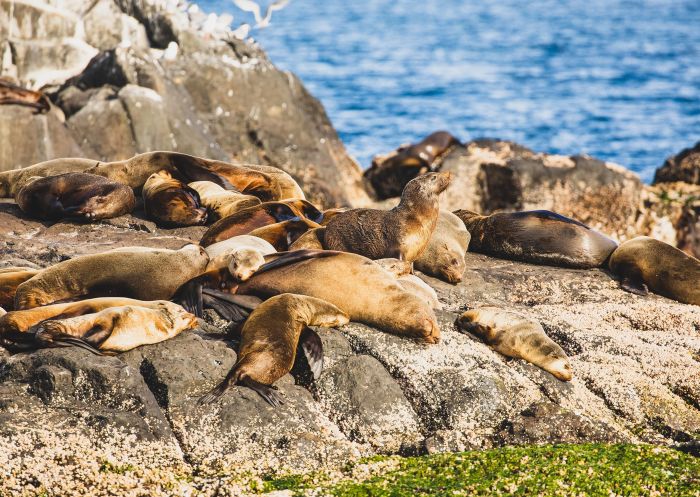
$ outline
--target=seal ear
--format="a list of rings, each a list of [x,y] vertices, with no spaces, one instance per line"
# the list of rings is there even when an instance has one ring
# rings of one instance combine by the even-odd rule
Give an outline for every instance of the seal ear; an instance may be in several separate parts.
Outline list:
[[[631,293],[642,296],[648,296],[649,293],[647,285],[640,279],[629,276],[625,276],[620,283],[620,287],[624,290]]]
[[[299,343],[303,351],[313,376],[314,380],[318,380],[322,372],[324,360],[323,345],[320,337],[315,331],[308,327],[304,327],[300,336]]]

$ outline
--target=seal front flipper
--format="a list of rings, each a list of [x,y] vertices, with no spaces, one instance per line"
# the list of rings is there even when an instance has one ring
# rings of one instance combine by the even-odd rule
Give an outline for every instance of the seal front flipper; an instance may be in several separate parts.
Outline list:
[[[187,182],[202,181],[208,181],[216,184],[227,190],[234,191],[238,191],[230,181],[223,176],[217,173],[212,171],[202,164],[198,158],[184,154],[172,153],[171,162],[179,174],[186,178]]]
[[[80,338],[60,332],[53,332],[42,323],[31,328],[27,334],[33,337],[36,344],[40,347],[52,348],[59,347],[73,346],[84,349],[93,354],[101,356],[104,354],[88,342]]]
[[[214,310],[222,318],[227,321],[238,324],[246,320],[250,313],[248,312],[237,305],[217,297],[205,294],[203,297],[203,302],[205,306]]]
[[[648,296],[649,292],[647,286],[641,279],[629,276],[626,276],[621,280],[620,285],[621,289],[634,294],[642,296]]]
[[[270,261],[264,264],[255,272],[253,276],[262,273],[309,259],[334,256],[343,253],[338,251],[322,250],[315,250],[305,249],[288,252],[280,252],[266,256],[265,259]]]
[[[323,345],[320,336],[315,331],[308,327],[304,327],[299,339],[299,343],[303,351],[313,376],[314,380],[318,380],[322,372],[324,360]]]

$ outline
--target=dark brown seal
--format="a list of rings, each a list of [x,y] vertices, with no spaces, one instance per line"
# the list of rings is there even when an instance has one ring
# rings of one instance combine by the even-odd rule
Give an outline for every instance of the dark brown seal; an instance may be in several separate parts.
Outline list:
[[[162,171],[152,174],[144,185],[142,193],[144,201],[144,208],[146,215],[160,226],[167,227],[191,226],[205,224],[208,216],[208,211],[206,207],[202,206],[199,195],[195,190],[175,178],[167,171]]]
[[[22,211],[32,217],[43,220],[54,220],[66,218],[79,218],[92,221],[117,217],[131,212],[135,204],[135,199],[133,191],[130,187],[93,174],[79,173],[67,173],[44,178],[38,178],[22,187],[17,194],[15,199]]]
[[[469,251],[481,253],[506,259],[555,266],[575,268],[591,268],[603,266],[617,246],[615,241],[577,221],[550,211],[542,210],[507,213],[496,213],[489,216],[483,216],[468,210],[459,210],[454,212],[464,223],[471,236]]]
[[[453,147],[461,142],[447,131],[438,131],[429,135],[418,143],[400,147],[394,152],[386,156],[375,157],[370,168],[364,174],[371,184],[379,199],[384,199],[399,196],[408,182],[414,178],[429,171],[435,171],[440,159]]]
[[[439,195],[451,182],[451,172],[430,173],[411,180],[404,189],[399,205],[388,211],[373,209],[353,209],[336,214],[326,226],[323,235],[324,248],[360,254],[371,259],[394,258],[411,262],[418,258],[427,246],[436,226],[439,210]]]
[[[638,237],[621,244],[613,253],[610,258],[609,267],[612,273],[620,279],[622,288],[633,293],[645,295],[650,291],[680,302],[689,304],[700,305],[700,264],[699,260],[666,243],[647,237]]]

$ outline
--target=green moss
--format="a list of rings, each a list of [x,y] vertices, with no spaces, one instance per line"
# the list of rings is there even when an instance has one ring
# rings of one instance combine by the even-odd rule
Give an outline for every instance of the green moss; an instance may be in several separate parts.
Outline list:
[[[112,473],[124,475],[128,472],[133,472],[136,468],[130,464],[118,465],[108,462],[110,461],[102,460],[100,467],[100,472],[107,473]]]
[[[313,489],[315,495],[366,497],[432,496],[436,495],[471,496],[511,495],[516,496],[606,496],[612,495],[627,496],[667,495],[700,497],[700,459],[671,449],[642,445],[611,445],[587,444],[570,445],[515,447],[481,451],[407,458],[385,458],[383,468],[382,460],[364,461],[344,472],[344,476],[332,483],[323,475],[295,475],[267,480],[264,491],[288,489],[299,495],[306,495]],[[363,481],[353,481],[351,474],[360,474],[364,468],[374,475]],[[381,468],[372,472],[373,465]]]

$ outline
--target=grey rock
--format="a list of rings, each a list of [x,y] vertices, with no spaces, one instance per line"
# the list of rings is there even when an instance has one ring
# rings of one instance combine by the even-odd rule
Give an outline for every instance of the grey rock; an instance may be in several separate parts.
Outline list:
[[[669,157],[660,168],[656,170],[653,184],[675,182],[682,182],[699,185],[700,183],[700,141],[693,146],[684,149],[674,156]]]
[[[100,50],[107,50],[121,44],[141,48],[148,48],[149,42],[145,27],[135,19],[123,13],[113,0],[98,0],[83,17],[85,29],[85,38],[88,43]]]
[[[175,143],[167,121],[162,118],[165,113],[162,97],[153,90],[135,85],[127,85],[119,91],[119,98],[125,108],[135,137],[136,149],[138,153],[156,150],[171,150],[175,148]]]

